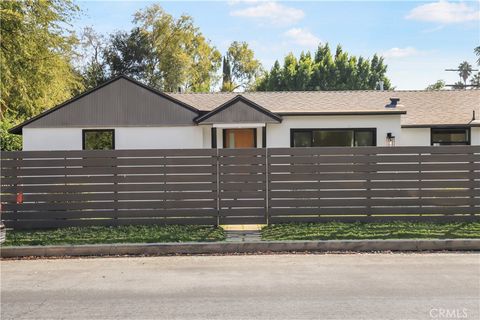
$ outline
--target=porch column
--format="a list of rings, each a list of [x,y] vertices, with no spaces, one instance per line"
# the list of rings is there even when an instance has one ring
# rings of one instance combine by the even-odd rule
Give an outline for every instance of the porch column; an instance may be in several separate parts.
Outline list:
[[[267,141],[266,124],[263,128],[262,126],[262,148],[266,148],[267,146]]]

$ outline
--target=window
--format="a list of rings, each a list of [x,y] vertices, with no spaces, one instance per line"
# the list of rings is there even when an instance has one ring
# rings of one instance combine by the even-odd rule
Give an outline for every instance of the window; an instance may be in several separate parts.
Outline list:
[[[111,150],[115,148],[114,141],[114,130],[110,129],[103,129],[99,130],[83,130],[83,150]]]
[[[376,128],[369,128],[363,129],[291,129],[291,147],[334,147],[343,146],[347,147],[358,146],[376,146]]]
[[[431,128],[431,145],[470,145],[470,128]]]

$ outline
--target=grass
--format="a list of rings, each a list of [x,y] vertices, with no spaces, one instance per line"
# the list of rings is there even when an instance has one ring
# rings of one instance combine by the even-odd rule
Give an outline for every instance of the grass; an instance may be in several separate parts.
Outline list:
[[[221,241],[225,239],[225,234],[223,229],[210,226],[180,225],[169,225],[165,226],[155,225],[133,225],[129,226],[107,227],[96,226],[88,227],[75,227],[45,230],[20,231],[8,230],[5,243],[2,245],[9,246],[36,245],[88,244],[107,243],[142,243],[165,242],[181,242],[196,241],[200,242],[217,241]]]
[[[332,222],[328,223],[314,223],[282,224],[267,226],[262,229],[262,240],[323,240],[346,239],[435,239],[458,238],[480,238],[480,222],[444,223],[408,222],[372,223],[349,223]]]

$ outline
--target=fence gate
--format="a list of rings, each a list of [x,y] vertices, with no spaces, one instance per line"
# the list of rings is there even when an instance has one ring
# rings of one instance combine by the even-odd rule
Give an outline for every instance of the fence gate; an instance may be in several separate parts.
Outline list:
[[[219,195],[219,224],[267,224],[267,174],[266,149],[218,149]]]

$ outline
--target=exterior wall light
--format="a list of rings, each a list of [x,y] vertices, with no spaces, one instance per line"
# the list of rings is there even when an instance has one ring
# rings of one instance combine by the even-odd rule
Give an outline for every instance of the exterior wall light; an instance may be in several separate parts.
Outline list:
[[[391,132],[388,132],[386,138],[386,145],[389,146],[395,146],[395,136],[393,136]]]

